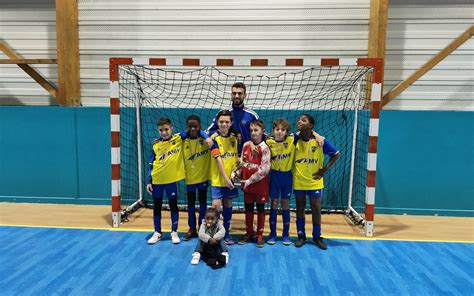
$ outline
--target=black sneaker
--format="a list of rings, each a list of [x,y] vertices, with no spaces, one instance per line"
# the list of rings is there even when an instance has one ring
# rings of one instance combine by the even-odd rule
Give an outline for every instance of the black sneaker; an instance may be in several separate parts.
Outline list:
[[[298,236],[298,238],[295,243],[295,247],[302,247],[306,240],[306,237],[304,236]]]
[[[322,237],[313,237],[313,241],[316,246],[323,250],[326,250],[327,248],[326,242],[325,244]]]
[[[245,244],[251,240],[255,239],[256,235],[254,234],[246,234],[237,242],[239,245],[243,245]]]
[[[197,232],[194,230],[188,230],[188,231],[182,239],[184,240],[182,241],[188,241],[195,237],[198,237]]]

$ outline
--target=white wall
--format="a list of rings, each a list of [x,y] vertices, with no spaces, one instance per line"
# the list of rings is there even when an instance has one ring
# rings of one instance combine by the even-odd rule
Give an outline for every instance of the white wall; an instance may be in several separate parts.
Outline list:
[[[367,44],[370,0],[341,1],[253,1],[247,0],[236,2],[211,0],[205,1],[171,1],[79,0],[80,51],[82,103],[87,106],[107,106],[109,94],[108,87],[108,57],[115,56],[151,57],[157,56],[201,57],[207,55],[226,57],[316,56],[321,57],[359,57],[367,55]],[[386,91],[420,66],[469,26],[474,12],[472,7],[457,1],[453,4],[443,5],[443,1],[418,1],[418,6],[411,5],[414,1],[395,1],[390,1],[388,30],[387,36]],[[473,49],[471,40],[444,61],[420,81],[408,89],[387,108],[393,109],[474,109],[472,91],[472,69]],[[3,0],[0,5],[0,38],[4,39],[18,52],[29,58],[55,58],[54,0]],[[49,99],[48,94],[15,65],[0,65],[0,104],[49,104],[54,101]],[[53,83],[57,81],[56,66],[34,66]]]

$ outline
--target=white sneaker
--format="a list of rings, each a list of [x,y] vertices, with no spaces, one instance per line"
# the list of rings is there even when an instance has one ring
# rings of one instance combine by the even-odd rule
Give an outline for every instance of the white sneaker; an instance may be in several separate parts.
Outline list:
[[[226,257],[225,261],[226,259],[226,264],[228,264],[229,259],[229,255],[228,252],[222,252],[221,254]]]
[[[199,252],[195,252],[192,254],[192,258],[191,263],[192,265],[196,265],[199,264],[200,259],[201,255]]]
[[[172,233],[171,231],[171,239],[173,244],[177,244],[180,243],[180,239],[177,232],[173,231]]]
[[[150,239],[148,240],[148,244],[154,244],[158,242],[162,237],[161,233],[157,232],[154,232]]]

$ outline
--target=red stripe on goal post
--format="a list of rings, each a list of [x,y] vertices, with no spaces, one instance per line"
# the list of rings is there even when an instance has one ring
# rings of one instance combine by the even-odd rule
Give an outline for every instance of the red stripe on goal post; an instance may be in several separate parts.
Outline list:
[[[339,66],[339,59],[337,58],[329,59],[331,58],[325,58],[321,59],[321,66]]]
[[[234,66],[234,60],[232,59],[216,59],[216,66]]]
[[[288,66],[303,66],[304,62],[304,60],[302,59],[292,58],[294,59],[286,59],[285,61],[285,65]]]
[[[166,66],[166,59],[164,58],[150,58],[149,60],[149,64],[152,65],[162,66]]]
[[[182,60],[183,66],[200,66],[200,59],[193,59],[185,58]]]
[[[251,59],[250,64],[252,66],[268,66],[268,59]]]

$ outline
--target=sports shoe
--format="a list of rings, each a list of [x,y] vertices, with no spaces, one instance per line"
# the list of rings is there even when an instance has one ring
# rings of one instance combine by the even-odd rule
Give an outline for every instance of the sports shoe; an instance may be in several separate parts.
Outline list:
[[[229,259],[229,255],[228,252],[223,252],[220,254],[226,257],[225,261],[226,259],[226,264],[228,264]]]
[[[265,246],[265,243],[263,239],[262,235],[257,235],[257,247],[261,248]]]
[[[255,238],[255,234],[245,234],[238,242],[239,245],[243,245],[250,241],[251,240]]]
[[[314,244],[320,248],[320,249],[325,250],[327,249],[327,244],[325,243],[324,242],[322,237],[313,237],[313,240]]]
[[[224,239],[226,245],[233,245],[235,243],[232,239],[232,236],[229,234],[227,234]]]
[[[176,231],[172,231],[174,232],[171,232],[171,239],[173,244],[176,244],[180,243],[180,239],[177,232]]]
[[[297,241],[295,243],[295,247],[302,247],[306,240],[306,237],[302,235],[299,235]]]
[[[154,244],[158,242],[158,241],[162,239],[162,234],[158,232],[154,232],[153,234],[147,242],[149,243],[147,244]]]
[[[184,241],[188,241],[192,239],[193,238],[198,237],[196,230],[192,230],[190,229],[184,236],[182,239]]]
[[[276,242],[276,236],[271,234],[270,234],[269,238],[267,240],[267,244],[272,245],[274,245]]]
[[[191,263],[193,265],[195,265],[199,264],[200,258],[201,258],[201,254],[199,252],[195,252],[192,254],[192,258]]]
[[[292,242],[289,236],[283,236],[282,241],[283,244],[287,246],[292,244]]]

